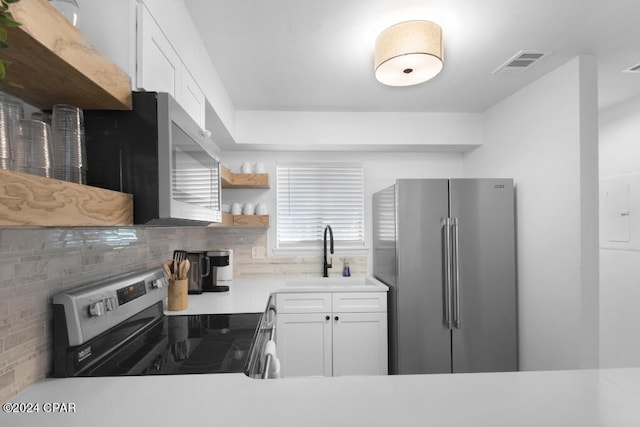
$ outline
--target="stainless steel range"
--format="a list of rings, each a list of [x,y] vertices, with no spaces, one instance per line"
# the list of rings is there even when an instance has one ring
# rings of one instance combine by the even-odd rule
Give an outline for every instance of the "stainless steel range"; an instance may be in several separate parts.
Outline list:
[[[56,295],[53,299],[54,321],[54,377],[184,374],[245,372],[250,348],[262,313],[183,315],[164,316],[163,311],[163,302],[166,297],[168,280],[162,268],[134,272],[94,283]]]

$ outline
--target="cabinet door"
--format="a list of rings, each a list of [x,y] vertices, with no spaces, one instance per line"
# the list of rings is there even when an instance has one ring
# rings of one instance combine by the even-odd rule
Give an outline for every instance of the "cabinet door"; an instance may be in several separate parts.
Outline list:
[[[133,91],[138,87],[135,83],[136,75],[136,22],[137,6],[135,1],[85,1],[80,2],[81,16],[78,24],[78,28],[90,43],[94,46],[103,54],[109,58],[131,77]]]
[[[144,5],[140,4],[138,14],[138,31],[137,80],[138,88],[150,91],[168,92],[175,98],[179,94],[182,81],[182,62],[167,38]]]
[[[185,110],[196,122],[200,127],[205,128],[205,96],[204,94],[189,71],[183,67],[182,74],[182,84],[177,99],[178,101]]]
[[[334,313],[332,318],[333,326],[333,376],[352,375],[386,375],[388,370],[387,335],[387,313]]]
[[[387,312],[386,292],[338,292],[333,294],[332,299],[332,307],[334,312],[347,312],[351,313],[358,312]]]
[[[282,377],[303,376],[332,376],[332,321],[329,313],[291,314],[284,314],[278,313],[276,324],[276,337],[277,355],[280,361]]]
[[[330,313],[332,311],[331,304],[332,304],[331,293],[278,293],[276,297],[276,307],[279,313]]]

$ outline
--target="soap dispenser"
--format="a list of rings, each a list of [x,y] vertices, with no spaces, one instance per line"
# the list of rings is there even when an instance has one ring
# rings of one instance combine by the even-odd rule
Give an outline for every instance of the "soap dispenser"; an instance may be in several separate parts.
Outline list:
[[[346,258],[345,258],[343,262],[344,262],[342,276],[343,274],[343,277],[351,277],[349,264]]]

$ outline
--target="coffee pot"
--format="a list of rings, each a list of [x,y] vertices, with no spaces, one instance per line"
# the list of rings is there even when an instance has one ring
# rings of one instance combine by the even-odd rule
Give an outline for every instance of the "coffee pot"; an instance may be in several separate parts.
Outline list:
[[[202,287],[202,292],[224,292],[229,290],[229,286],[225,285],[218,285],[218,268],[224,267],[229,265],[230,250],[212,250],[205,252],[210,261],[209,266],[210,270],[206,276],[203,276]]]
[[[187,258],[190,263],[190,267],[188,277],[188,294],[200,294],[203,292],[204,282],[206,278],[210,275],[211,267],[211,261],[206,251],[199,251],[195,252],[187,252]]]

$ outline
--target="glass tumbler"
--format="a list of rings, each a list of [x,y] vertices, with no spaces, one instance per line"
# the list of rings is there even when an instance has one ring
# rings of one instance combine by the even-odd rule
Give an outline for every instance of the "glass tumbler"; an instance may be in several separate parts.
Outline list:
[[[13,169],[17,171],[47,177],[53,177],[53,163],[51,130],[48,124],[40,121],[22,119],[14,122],[11,128],[11,139],[13,158]]]
[[[73,26],[77,27],[80,15],[80,10],[78,4],[76,0],[49,0],[50,4],[54,6]]]
[[[0,168],[5,169],[11,169],[12,165],[11,140],[11,126],[14,121],[22,119],[24,114],[22,103],[19,102],[7,97],[0,95]]]
[[[57,179],[83,184],[86,184],[86,150],[83,113],[81,109],[74,106],[63,104],[58,104],[53,106],[51,123],[55,166],[54,174]]]

